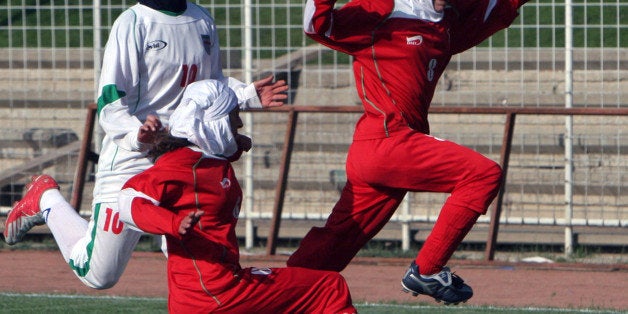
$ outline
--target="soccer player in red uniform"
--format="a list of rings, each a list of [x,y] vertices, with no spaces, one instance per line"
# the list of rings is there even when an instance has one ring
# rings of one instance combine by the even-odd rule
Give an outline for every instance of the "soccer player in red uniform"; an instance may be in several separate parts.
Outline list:
[[[336,0],[308,0],[304,11],[304,29],[307,35],[326,46],[352,56],[357,91],[364,107],[364,113],[357,123],[346,162],[347,182],[324,227],[313,227],[302,241],[299,248],[288,260],[287,265],[339,271],[343,270],[363,245],[376,235],[389,220],[408,191],[419,192],[423,191],[450,193],[429,236],[402,279],[403,289],[414,294],[425,294],[448,303],[464,302],[472,296],[472,289],[445,266],[454,251],[497,194],[502,178],[501,169],[495,162],[468,148],[429,135],[428,110],[438,81],[452,56],[473,47],[496,32],[509,26],[518,14],[517,9],[528,0],[353,0],[338,9],[334,8]]]
[[[204,80],[188,85],[182,101],[170,117],[169,135],[156,136],[150,127],[145,128],[146,137],[155,136],[158,140],[149,155],[156,159],[154,166],[131,178],[124,186],[119,198],[120,218],[131,227],[149,233],[166,235],[168,253],[169,311],[173,313],[356,313],[345,279],[338,272],[300,268],[242,268],[239,263],[239,250],[235,229],[242,199],[242,191],[230,163],[251,147],[251,139],[237,133],[237,129],[243,126],[238,114],[237,97],[227,86],[215,80]]]

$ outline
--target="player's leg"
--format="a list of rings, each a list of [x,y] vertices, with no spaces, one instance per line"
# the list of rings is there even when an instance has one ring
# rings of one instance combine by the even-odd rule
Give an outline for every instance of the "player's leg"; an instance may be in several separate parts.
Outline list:
[[[4,233],[5,239],[9,244],[13,244],[22,240],[23,236],[34,226],[46,223],[50,229],[66,261],[70,254],[71,249],[84,234],[87,227],[87,223],[65,199],[59,191],[59,187],[54,178],[47,175],[40,175],[31,177],[31,181],[26,188],[27,191],[24,196],[16,205],[9,214],[7,218]]]
[[[394,141],[390,138],[372,140],[354,141],[349,150],[346,164],[347,182],[339,200],[334,207],[324,227],[313,227],[301,241],[299,247],[288,260],[287,265],[317,269],[339,271],[343,270],[362,247],[382,229],[398,207],[406,193],[406,189],[396,187],[387,184],[387,180],[394,182],[396,179],[388,169],[397,166],[386,161],[387,142]]]
[[[440,271],[453,252],[474,224],[479,216],[486,213],[488,207],[498,192],[501,182],[501,169],[495,162],[468,148],[452,142],[417,133],[400,139],[407,145],[400,144],[395,148],[391,148],[389,160],[399,166],[389,171],[396,180],[388,183],[397,186],[406,187],[410,190],[442,192],[450,192],[449,196],[442,208],[433,230],[422,249],[417,259],[417,263],[422,274],[432,274]]]
[[[403,291],[410,292],[414,295],[421,294],[430,295],[438,301],[442,301],[446,304],[464,302],[473,296],[473,292],[470,286],[466,284],[462,278],[452,273],[449,268],[445,266],[455,251],[471,229],[480,214],[467,208],[454,205],[446,202],[431,232],[426,239],[417,256],[411,263],[402,280]]]
[[[60,193],[58,185],[52,177],[46,175],[34,176],[32,181],[27,187],[27,192],[23,198],[12,211],[12,219],[7,219],[7,225],[5,229],[5,238],[10,245],[20,241],[24,235],[32,226],[45,223],[47,224],[65,260],[83,283],[90,287],[100,289],[111,287],[117,282],[129,259],[133,249],[141,234],[124,227],[117,219],[118,215],[110,208],[117,208],[117,203],[107,204],[105,211],[99,211],[102,205],[97,205],[92,212],[92,218],[89,223],[76,212]]]
[[[348,171],[348,179],[340,197],[323,227],[313,227],[301,241],[299,247],[288,259],[287,265],[314,269],[340,271],[344,269],[363,246],[379,232],[389,220],[402,200],[406,192],[399,190],[373,187],[353,179]]]
[[[117,283],[123,272],[142,233],[131,229],[119,220],[118,206],[117,202],[95,204],[87,230],[83,236],[73,248],[68,263],[77,276],[85,285],[97,289],[108,289]]]
[[[49,190],[44,193],[42,197],[41,204],[42,211],[47,212],[47,217],[46,222],[66,262],[70,260],[71,252],[75,245],[85,236],[88,226],[87,220],[80,216],[78,212],[68,203],[58,190]]]
[[[405,189],[379,183],[374,184],[367,179],[375,176],[379,180],[382,169],[393,166],[384,159],[374,162],[369,161],[375,153],[388,139],[354,141],[349,149],[346,165],[347,177],[347,182],[324,227],[313,227],[301,241],[299,247],[288,260],[287,265],[326,270],[340,271],[344,269],[361,248],[383,228],[398,207],[406,193]],[[395,179],[384,172],[382,176],[391,180]]]
[[[238,285],[216,296],[222,303],[214,312],[219,313],[337,313],[358,313],[353,306],[348,287],[343,277],[337,272],[313,270],[295,267],[287,268],[248,268],[240,271],[240,281]]]
[[[449,141],[416,132],[409,132],[383,140],[368,157],[360,161],[359,167],[373,170],[360,172],[361,177],[367,182],[373,185],[416,191],[445,192],[450,194],[442,208],[431,236],[427,240],[423,250],[430,254],[420,254],[418,263],[422,274],[428,274],[438,272],[480,215],[486,213],[488,207],[498,192],[501,181],[501,169],[495,162],[468,148]],[[434,243],[434,248],[429,247]]]
[[[117,283],[129,260],[133,250],[142,233],[130,229],[120,221],[117,209],[117,202],[96,205],[92,211],[92,216],[89,223],[78,214],[60,193],[58,185],[54,179],[46,174],[33,177],[27,187],[27,191],[23,198],[18,202],[9,214],[5,223],[4,237],[7,243],[14,244],[22,240],[25,234],[35,225],[47,224],[65,260],[83,283],[90,287],[98,289],[106,289]]]
[[[470,149],[454,143],[418,133],[398,138],[398,146],[390,148],[390,161],[400,166],[390,170],[396,179],[392,184],[417,191],[450,192],[450,196],[443,206],[432,231],[426,240],[417,257],[410,267],[403,281],[404,287],[413,292],[427,294],[449,303],[464,301],[472,296],[472,290],[458,277],[453,274],[444,266],[480,216],[484,214],[498,191],[501,181],[501,170],[495,162]]]

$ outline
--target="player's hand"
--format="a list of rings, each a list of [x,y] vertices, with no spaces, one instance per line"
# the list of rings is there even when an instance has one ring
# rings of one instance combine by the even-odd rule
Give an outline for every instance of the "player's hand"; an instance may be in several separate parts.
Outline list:
[[[188,233],[194,226],[198,221],[200,218],[204,213],[204,211],[194,211],[196,212],[191,212],[186,215],[183,219],[180,224],[178,232],[182,236]]]
[[[257,94],[261,101],[263,107],[274,107],[283,105],[285,101],[288,97],[287,95],[287,91],[289,87],[284,80],[273,82],[274,76],[270,75],[253,83],[255,87]]]
[[[148,144],[152,144],[155,140],[157,136],[156,135],[163,129],[163,125],[158,117],[154,115],[148,115],[144,124],[140,127],[137,138],[138,142]]]

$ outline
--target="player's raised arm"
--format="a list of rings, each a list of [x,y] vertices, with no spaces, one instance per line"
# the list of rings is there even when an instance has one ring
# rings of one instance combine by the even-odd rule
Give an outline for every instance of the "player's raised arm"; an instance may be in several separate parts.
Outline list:
[[[335,8],[336,0],[308,0],[305,5],[303,21],[304,32],[313,39],[331,48],[347,53],[351,54],[351,52],[371,44],[371,31],[391,13],[395,5],[393,0],[380,0],[376,1],[366,0],[353,0],[339,8]]]
[[[500,1],[490,0],[474,0],[470,1],[458,0],[448,0],[450,10],[450,14],[455,14],[457,17],[452,24],[451,36],[452,50],[454,54],[462,52],[471,48],[477,45],[495,33],[510,26],[515,18],[519,15],[518,9],[529,0],[504,0]]]

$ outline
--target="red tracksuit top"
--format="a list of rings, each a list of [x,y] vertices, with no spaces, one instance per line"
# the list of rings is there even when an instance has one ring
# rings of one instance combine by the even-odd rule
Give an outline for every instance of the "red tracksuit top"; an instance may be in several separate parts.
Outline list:
[[[399,130],[409,127],[429,135],[428,111],[437,83],[452,56],[476,45],[494,33],[509,26],[518,14],[517,9],[528,0],[450,0],[443,19],[437,23],[415,18],[389,18],[395,8],[393,0],[353,0],[339,9],[333,9],[336,0],[315,0],[315,10],[313,15],[304,17],[305,32],[313,39],[331,48],[353,56],[353,68],[358,93],[365,110],[356,127],[354,139],[369,139],[386,137]],[[312,29],[306,29],[311,22]]]
[[[211,297],[235,285],[239,279],[235,275],[241,268],[239,262],[239,252],[235,229],[242,199],[242,192],[231,165],[229,161],[203,157],[201,153],[188,148],[181,148],[163,155],[155,162],[154,166],[130,179],[123,187],[136,190],[159,202],[157,207],[147,198],[135,197],[132,204],[132,221],[143,231],[156,234],[166,234],[168,249],[168,274],[170,298],[175,297],[182,302],[187,296],[183,289],[203,290]],[[183,237],[178,234],[179,223],[188,212],[200,210],[205,212],[192,232]],[[202,300],[189,300],[193,303]]]

